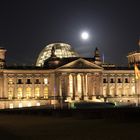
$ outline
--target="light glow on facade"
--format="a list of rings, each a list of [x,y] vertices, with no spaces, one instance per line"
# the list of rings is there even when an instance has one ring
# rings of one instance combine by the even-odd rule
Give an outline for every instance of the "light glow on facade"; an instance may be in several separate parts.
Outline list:
[[[10,109],[13,109],[14,108],[13,103],[10,103],[9,106]]]
[[[22,103],[19,103],[19,108],[22,108]]]
[[[65,44],[56,43],[49,46],[47,49],[50,47],[50,52],[53,46],[55,48],[55,52],[60,56],[59,60],[55,55],[51,55],[50,59],[44,55],[49,52],[43,51],[43,56],[41,60],[49,59],[44,64],[50,64],[50,67],[42,67],[44,68],[32,67],[23,68],[18,69],[17,67],[14,69],[10,67],[4,67],[5,61],[6,60],[2,60],[1,65],[1,69],[0,90],[0,108],[16,108],[45,105],[57,105],[64,102],[87,101],[102,101],[115,102],[117,103],[121,101],[123,103],[136,103],[138,96],[137,91],[140,91],[140,83],[136,83],[135,79],[134,70],[127,67],[119,69],[119,67],[115,67],[115,65],[103,65],[100,59],[99,51],[96,47],[94,54],[95,54],[92,58],[88,58],[76,57],[77,55],[72,51],[70,47]],[[63,65],[56,65],[56,61]],[[55,65],[57,67],[51,67],[51,64]],[[3,57],[0,54],[0,61]],[[61,53],[63,53],[61,60]],[[54,51],[50,53],[54,54]],[[70,56],[75,57],[74,59]],[[70,58],[65,58],[69,56]],[[131,59],[131,57],[128,58]]]

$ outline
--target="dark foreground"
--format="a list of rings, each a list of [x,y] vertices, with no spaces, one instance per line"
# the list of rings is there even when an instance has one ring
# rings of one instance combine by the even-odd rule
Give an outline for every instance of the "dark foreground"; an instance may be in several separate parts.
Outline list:
[[[0,139],[4,140],[5,139],[32,140],[69,140],[140,140],[140,126],[139,109],[126,109],[126,112],[122,109],[115,111],[119,115],[115,117],[113,114],[114,109],[109,111],[101,109],[94,110],[79,110],[75,111],[71,110],[57,110],[53,111],[49,110],[43,112],[44,109],[38,109],[36,110],[32,109],[22,110],[23,111],[18,110],[2,111],[0,113]],[[104,113],[106,117],[101,117]],[[71,112],[68,115],[67,111]],[[108,113],[108,118],[106,113],[104,112]],[[128,118],[127,115],[131,115]],[[93,114],[95,113],[99,116]],[[111,114],[112,111],[112,116]],[[86,116],[87,113],[87,118]]]

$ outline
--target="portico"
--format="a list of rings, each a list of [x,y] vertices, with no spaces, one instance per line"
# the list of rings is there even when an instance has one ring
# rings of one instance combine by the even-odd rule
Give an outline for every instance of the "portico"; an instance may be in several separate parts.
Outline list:
[[[59,87],[59,91],[58,96],[65,98],[65,100],[70,101],[75,100],[73,101],[86,100],[91,100],[98,96],[101,96],[102,94],[102,90],[101,86],[102,80],[102,68],[96,65],[86,61],[80,58],[74,62],[67,64],[62,67],[61,67],[56,70],[57,76],[58,82],[59,80],[57,87]],[[84,69],[81,68],[84,67]],[[80,70],[79,68],[80,66]]]

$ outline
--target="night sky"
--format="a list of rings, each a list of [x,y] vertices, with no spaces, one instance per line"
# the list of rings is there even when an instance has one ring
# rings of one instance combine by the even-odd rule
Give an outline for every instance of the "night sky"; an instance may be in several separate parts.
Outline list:
[[[16,64],[25,65],[30,65],[35,64],[36,59],[38,55],[43,48],[50,43],[57,42],[65,42],[72,45],[73,48],[84,57],[89,57],[93,56],[93,52],[96,46],[99,48],[101,55],[104,54],[106,62],[118,64],[120,65],[127,64],[127,60],[126,55],[131,51],[138,49],[138,41],[140,34],[140,0],[74,0],[20,0],[0,0],[0,46],[7,48],[7,64],[11,65]],[[84,41],[80,39],[80,34],[82,30],[87,30],[91,34],[89,41]]]

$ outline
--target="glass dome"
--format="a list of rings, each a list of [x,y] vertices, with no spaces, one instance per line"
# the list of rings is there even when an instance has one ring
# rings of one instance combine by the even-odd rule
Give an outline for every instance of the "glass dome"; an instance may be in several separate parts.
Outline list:
[[[45,47],[40,53],[37,59],[36,66],[42,66],[44,65],[44,61],[50,57],[51,55],[51,51],[53,46],[55,49],[55,55],[60,58],[74,57],[78,57],[80,55],[74,51],[69,44],[61,43],[52,43],[54,44],[50,44]]]

